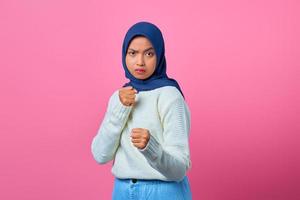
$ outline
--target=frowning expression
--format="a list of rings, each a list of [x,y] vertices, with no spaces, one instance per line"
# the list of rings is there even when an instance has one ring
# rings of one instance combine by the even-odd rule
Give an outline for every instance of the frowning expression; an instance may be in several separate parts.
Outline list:
[[[153,47],[151,43],[146,37],[142,36],[136,36],[130,43],[126,53],[126,65],[129,71],[135,78],[140,79],[146,79],[150,77],[153,73],[155,71],[157,59],[154,48]]]

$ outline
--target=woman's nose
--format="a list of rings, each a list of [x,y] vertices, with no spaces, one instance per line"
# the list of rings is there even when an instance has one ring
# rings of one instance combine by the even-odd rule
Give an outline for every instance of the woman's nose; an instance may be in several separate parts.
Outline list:
[[[145,65],[143,56],[139,56],[137,61],[137,65],[140,66],[144,66]]]

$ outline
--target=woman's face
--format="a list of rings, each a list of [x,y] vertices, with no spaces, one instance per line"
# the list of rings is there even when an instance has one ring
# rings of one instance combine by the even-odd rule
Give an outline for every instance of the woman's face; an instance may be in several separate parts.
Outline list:
[[[155,70],[156,66],[156,56],[155,51],[150,41],[145,37],[141,36],[136,36],[131,42],[127,50],[126,57],[126,65],[128,69],[133,76],[138,79],[145,79],[151,76]]]

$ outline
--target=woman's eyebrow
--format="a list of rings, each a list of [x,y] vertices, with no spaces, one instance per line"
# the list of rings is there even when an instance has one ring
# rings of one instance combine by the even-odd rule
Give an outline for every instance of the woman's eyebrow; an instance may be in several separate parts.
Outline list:
[[[145,50],[143,51],[145,52],[149,50],[153,49],[155,48],[151,47]],[[139,52],[137,50],[130,48],[128,49],[134,51]]]

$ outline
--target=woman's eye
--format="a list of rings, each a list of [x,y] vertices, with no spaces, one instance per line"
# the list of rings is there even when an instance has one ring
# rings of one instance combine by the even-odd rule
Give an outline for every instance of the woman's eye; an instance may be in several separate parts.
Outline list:
[[[132,55],[136,54],[134,53],[136,52],[130,52],[127,54]]]
[[[148,52],[147,55],[149,56],[153,56],[155,54],[152,52]]]

